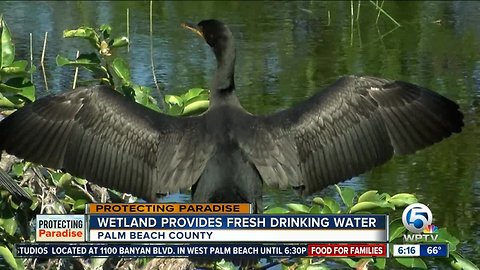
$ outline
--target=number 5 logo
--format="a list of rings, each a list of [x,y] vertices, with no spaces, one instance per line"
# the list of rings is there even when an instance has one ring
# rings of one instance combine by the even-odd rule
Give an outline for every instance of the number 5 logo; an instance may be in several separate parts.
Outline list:
[[[416,233],[421,233],[427,226],[431,224],[433,219],[431,210],[425,205],[420,203],[415,203],[408,206],[403,212],[402,217],[402,221],[406,229],[411,232]]]

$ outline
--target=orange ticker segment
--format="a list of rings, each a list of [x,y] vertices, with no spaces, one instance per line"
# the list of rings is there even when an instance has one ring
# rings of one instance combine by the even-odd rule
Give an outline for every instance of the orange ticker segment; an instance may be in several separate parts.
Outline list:
[[[133,204],[121,203],[119,204],[88,204],[87,209],[87,214],[246,214],[251,213],[251,205],[246,203],[230,204],[182,204],[172,203],[150,204]]]

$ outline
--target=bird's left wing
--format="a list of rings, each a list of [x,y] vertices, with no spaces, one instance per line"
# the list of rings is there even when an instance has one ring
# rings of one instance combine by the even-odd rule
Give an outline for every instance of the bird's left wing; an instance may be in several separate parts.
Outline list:
[[[456,103],[430,90],[405,82],[369,77],[345,76],[305,101],[289,109],[267,116],[254,118],[251,122],[253,128],[248,140],[243,140],[240,145],[254,163],[267,184],[285,187],[287,183],[295,187],[305,186],[307,194],[319,190],[331,184],[346,180],[383,163],[390,159],[395,154],[408,154],[439,141],[456,132],[460,132],[463,125],[463,116]]]

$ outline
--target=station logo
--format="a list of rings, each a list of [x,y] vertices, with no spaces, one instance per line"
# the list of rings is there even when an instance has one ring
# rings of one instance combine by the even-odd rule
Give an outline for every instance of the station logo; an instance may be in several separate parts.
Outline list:
[[[414,203],[405,208],[402,215],[402,221],[404,226],[410,233],[403,235],[404,242],[415,242],[436,241],[438,238],[438,227],[432,224],[433,218],[431,210],[425,205],[420,203]]]

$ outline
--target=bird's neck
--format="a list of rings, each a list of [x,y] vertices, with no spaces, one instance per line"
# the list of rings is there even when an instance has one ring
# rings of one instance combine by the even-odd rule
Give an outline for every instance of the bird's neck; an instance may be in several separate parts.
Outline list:
[[[217,69],[214,78],[210,99],[213,104],[220,104],[225,102],[232,103],[238,103],[238,100],[234,92],[235,88],[234,77],[235,55],[235,48],[232,40],[230,40],[220,46],[214,48],[214,52],[217,60]]]

